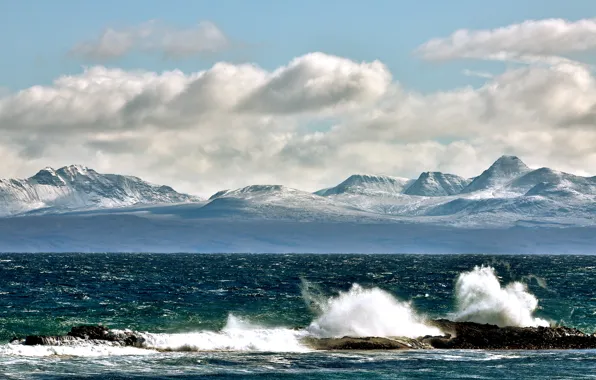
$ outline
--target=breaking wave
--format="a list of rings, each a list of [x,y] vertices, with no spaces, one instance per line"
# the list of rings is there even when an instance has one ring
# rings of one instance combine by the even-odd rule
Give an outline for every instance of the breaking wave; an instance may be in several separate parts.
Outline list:
[[[220,331],[203,331],[191,333],[165,334],[159,334],[145,333],[141,334],[145,341],[145,346],[152,349],[178,351],[257,351],[280,352],[301,352],[309,349],[300,343],[300,339],[307,335],[306,331],[279,327],[274,328],[257,325],[230,314],[224,328]]]
[[[346,292],[341,292],[338,296],[329,298],[319,305],[322,314],[311,323],[307,330],[312,334],[318,337],[341,337],[345,336],[358,337],[407,337],[414,338],[429,335],[442,335],[441,331],[437,327],[428,326],[422,317],[417,314],[410,303],[398,300],[387,292],[378,288],[366,289],[357,284],[353,284],[350,290]]]
[[[28,346],[20,344],[8,344],[0,345],[0,356],[46,357],[51,356],[58,356],[95,357],[116,356],[133,355],[135,356],[157,354],[157,351],[140,348],[130,347],[124,347],[116,345],[112,345],[108,342],[96,343],[80,341],[72,344],[52,346],[46,345],[40,345]]]
[[[400,300],[388,292],[376,287],[366,288],[354,283],[349,290],[327,298],[311,284],[304,282],[302,289],[303,298],[315,315],[313,321],[303,329],[263,326],[230,314],[223,329],[216,331],[205,330],[196,332],[167,334],[161,333],[136,333],[144,338],[143,348],[123,347],[86,341],[75,341],[58,346],[26,346],[19,344],[8,344],[0,346],[0,355],[35,356],[69,355],[78,356],[97,356],[150,354],[162,351],[251,351],[274,352],[309,352],[308,339],[352,337],[403,337],[416,338],[428,335],[444,335],[441,331],[415,310],[411,302]],[[513,282],[502,287],[492,267],[481,266],[460,274],[456,282],[454,295],[457,309],[452,316],[454,320],[494,324],[500,326],[548,326],[549,322],[533,315],[538,306],[538,301],[522,282]]]
[[[456,281],[455,294],[457,309],[455,319],[459,321],[467,321],[492,324],[500,326],[511,326],[526,327],[549,326],[549,322],[543,319],[532,316],[538,306],[538,300],[533,294],[529,293],[526,285],[520,282],[512,282],[502,287],[495,273],[494,268],[484,266],[480,267],[476,266],[472,271],[461,273]]]

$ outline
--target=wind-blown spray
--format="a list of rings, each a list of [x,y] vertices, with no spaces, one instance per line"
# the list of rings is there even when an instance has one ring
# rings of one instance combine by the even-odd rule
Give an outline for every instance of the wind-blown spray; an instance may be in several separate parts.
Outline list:
[[[455,319],[459,321],[467,321],[492,324],[500,326],[513,326],[526,327],[549,326],[549,322],[543,319],[532,316],[538,306],[538,300],[533,294],[529,293],[526,285],[520,282],[512,282],[502,287],[492,267],[476,266],[472,271],[461,273],[456,281],[455,294],[457,308]]]

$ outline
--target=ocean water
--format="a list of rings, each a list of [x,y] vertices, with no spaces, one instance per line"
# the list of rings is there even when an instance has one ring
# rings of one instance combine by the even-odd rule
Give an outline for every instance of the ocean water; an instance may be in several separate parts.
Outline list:
[[[29,379],[86,378],[98,379],[157,378],[275,379],[412,378],[538,379],[551,378],[596,378],[596,350],[544,351],[415,350],[409,351],[315,351],[304,338],[340,336],[417,336],[436,332],[425,321],[441,317],[520,326],[560,324],[596,333],[596,256],[381,255],[135,254],[0,254],[0,378]],[[8,343],[12,338],[35,334],[55,335],[67,333],[73,325],[100,323],[114,329],[129,329],[141,332],[146,340],[145,348],[117,347],[104,344],[80,344],[61,346],[26,346]]]

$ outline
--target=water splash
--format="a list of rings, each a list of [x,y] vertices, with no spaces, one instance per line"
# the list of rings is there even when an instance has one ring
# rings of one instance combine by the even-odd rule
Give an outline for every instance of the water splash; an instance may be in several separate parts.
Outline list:
[[[357,284],[353,284],[350,290],[346,292],[340,292],[338,296],[326,299],[319,307],[322,312],[320,316],[310,324],[307,330],[312,334],[319,337],[341,337],[345,336],[360,337],[409,337],[414,338],[429,335],[443,335],[439,329],[425,324],[424,318],[416,314],[411,303],[398,300],[387,292],[378,288],[366,289]],[[310,298],[311,301],[317,298]]]
[[[145,340],[145,347],[154,349],[172,351],[251,351],[274,352],[299,352],[308,351],[308,348],[300,343],[300,339],[307,334],[304,330],[296,330],[280,327],[265,327],[229,314],[226,325],[221,331],[203,331],[187,333],[163,334],[143,333],[142,335]]]
[[[455,319],[459,321],[467,321],[492,324],[500,326],[513,326],[526,327],[549,326],[549,322],[543,319],[532,316],[538,306],[538,300],[533,294],[529,293],[526,285],[520,282],[512,282],[502,287],[496,275],[493,267],[484,266],[480,267],[476,266],[472,271],[461,273],[456,281],[455,294],[457,309]]]

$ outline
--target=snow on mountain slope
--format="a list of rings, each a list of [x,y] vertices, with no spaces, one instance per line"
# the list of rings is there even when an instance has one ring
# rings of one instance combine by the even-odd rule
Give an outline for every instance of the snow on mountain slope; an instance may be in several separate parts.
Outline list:
[[[405,190],[403,194],[411,195],[435,197],[440,196],[446,196],[458,194],[472,181],[459,176],[451,174],[446,174],[439,172],[423,172],[416,181]]]
[[[55,170],[48,168],[25,180],[0,180],[0,216],[63,213],[72,217],[113,214],[127,214],[145,217],[172,218],[180,222],[203,219],[216,220],[251,220],[366,223],[432,223],[455,226],[512,226],[520,223],[525,226],[556,225],[596,225],[596,177],[582,177],[545,168],[531,170],[517,157],[503,156],[479,176],[470,181],[455,175],[431,172],[422,173],[417,180],[385,176],[353,175],[337,186],[311,193],[278,185],[253,185],[238,189],[219,191],[206,201],[178,193],[166,186],[151,185],[135,177],[100,174],[90,169],[79,166],[70,166]]]
[[[596,180],[581,177],[572,179],[563,177],[560,181],[554,182],[541,182],[530,189],[525,195],[528,196],[542,196],[551,198],[555,197],[561,199],[561,198],[574,199],[582,199],[593,202],[596,201]]]
[[[423,172],[418,179],[405,186],[401,193],[352,191],[336,191],[345,187],[342,183],[337,187],[317,192],[336,201],[349,204],[357,208],[370,212],[424,222],[431,220],[453,225],[493,225],[498,224],[509,225],[525,218],[534,218],[543,219],[554,218],[565,219],[565,223],[579,221],[583,225],[586,220],[594,220],[596,193],[596,180],[592,178],[585,178],[544,168],[531,170],[519,158],[512,156],[502,156],[479,176],[470,181],[458,176],[434,172]]]
[[[510,182],[516,178],[531,171],[518,157],[512,156],[502,156],[496,161],[486,170],[461,191],[462,194],[476,192],[485,190],[494,192],[500,190]]]
[[[347,205],[364,211],[381,215],[406,215],[415,214],[417,209],[426,202],[414,197],[404,196],[403,192],[416,180],[397,177],[369,175],[356,174],[351,176],[337,186],[317,191],[315,194],[322,196],[332,201]]]
[[[386,217],[369,213],[342,202],[307,192],[279,185],[252,185],[240,189],[220,191],[212,196],[209,202],[197,213],[197,217],[217,218],[221,217],[242,218],[262,218],[275,220],[328,221],[371,221],[386,220]]]
[[[79,209],[102,208],[110,208],[141,204],[179,203],[198,201],[196,197],[178,193],[168,186],[153,185],[136,177],[110,174],[101,174],[91,169],[77,165],[71,165],[55,170],[51,168],[45,168],[30,178],[20,180],[14,179],[0,180],[0,216],[14,215],[36,210],[41,211],[56,212]]]
[[[351,176],[337,186],[317,191],[316,195],[326,196],[350,193],[349,194],[371,195],[375,196],[384,195],[393,195],[401,193],[414,181],[410,179],[397,177],[368,175],[356,174]]]
[[[575,176],[548,168],[540,168],[529,172],[517,178],[510,183],[509,188],[520,193],[525,193],[537,185],[543,183],[559,183],[566,178],[570,179]]]

